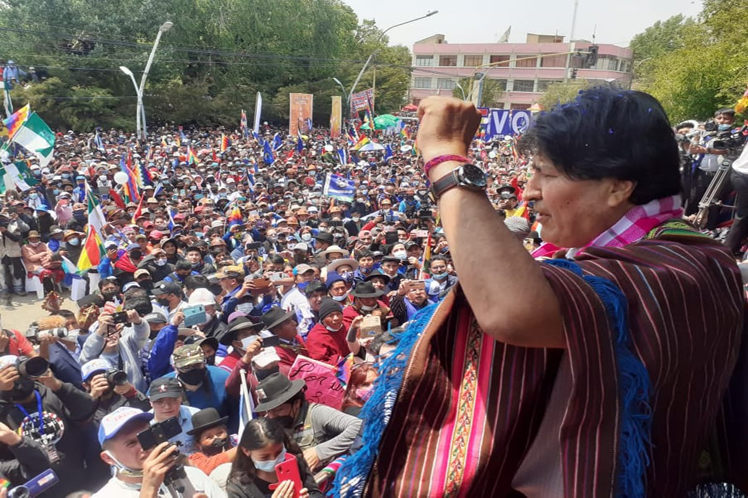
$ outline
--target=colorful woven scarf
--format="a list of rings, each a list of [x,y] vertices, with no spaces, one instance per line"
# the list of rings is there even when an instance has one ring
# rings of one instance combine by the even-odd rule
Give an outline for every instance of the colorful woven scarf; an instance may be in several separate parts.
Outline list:
[[[583,248],[572,248],[568,250],[567,257],[572,258],[587,247],[623,247],[643,239],[651,230],[668,220],[682,217],[683,210],[680,206],[680,195],[675,195],[654,200],[646,204],[636,206],[628,211],[622,218],[611,227],[599,235]],[[549,257],[562,248],[549,243],[545,243],[532,253],[534,258]]]

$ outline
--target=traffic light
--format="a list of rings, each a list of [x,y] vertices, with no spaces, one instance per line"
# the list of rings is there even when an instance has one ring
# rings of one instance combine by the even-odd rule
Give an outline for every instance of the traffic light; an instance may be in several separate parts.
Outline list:
[[[598,58],[598,52],[599,46],[594,44],[589,47],[584,66],[586,68],[590,68],[596,65]]]
[[[571,74],[571,79],[576,79],[577,77],[577,73],[578,69],[577,68],[573,68]]]

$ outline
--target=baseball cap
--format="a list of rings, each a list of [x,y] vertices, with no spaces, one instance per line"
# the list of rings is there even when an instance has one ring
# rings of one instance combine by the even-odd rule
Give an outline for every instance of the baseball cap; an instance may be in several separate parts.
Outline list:
[[[167,323],[168,321],[167,317],[162,313],[158,311],[154,311],[143,317],[146,322],[151,323]]]
[[[81,368],[81,375],[82,381],[86,381],[95,373],[109,370],[111,366],[108,361],[98,358],[85,363]]]
[[[134,276],[136,279],[142,276],[151,276],[149,271],[146,269],[140,269],[135,271]]]
[[[184,368],[192,365],[204,363],[204,353],[201,347],[195,344],[189,344],[176,349],[172,356],[175,368]]]
[[[245,274],[244,270],[242,266],[235,265],[232,265],[221,268],[216,275],[216,278],[220,279],[225,278],[244,278]]]
[[[190,295],[188,304],[191,305],[216,306],[216,301],[215,296],[210,290],[203,288],[198,288]]]
[[[298,275],[302,275],[307,272],[315,270],[309,265],[307,264],[300,264],[293,269],[293,273],[295,276]]]
[[[168,282],[162,281],[157,284],[153,289],[153,295],[157,296],[165,294],[172,294],[181,295],[181,286],[173,282]]]
[[[120,430],[129,422],[137,420],[149,421],[153,418],[153,414],[141,410],[136,408],[128,407],[120,407],[102,418],[98,433],[98,442],[102,447],[104,442],[115,437]]]
[[[176,378],[168,377],[170,378],[163,377],[156,379],[152,382],[148,391],[148,397],[151,402],[165,398],[181,398],[183,391],[181,384]]]

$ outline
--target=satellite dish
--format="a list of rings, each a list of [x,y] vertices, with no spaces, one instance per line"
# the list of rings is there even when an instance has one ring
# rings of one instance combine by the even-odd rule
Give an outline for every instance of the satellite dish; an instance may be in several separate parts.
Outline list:
[[[119,171],[121,172],[117,172],[114,176],[114,181],[119,185],[123,185],[127,183],[129,178],[127,174],[125,172]]]

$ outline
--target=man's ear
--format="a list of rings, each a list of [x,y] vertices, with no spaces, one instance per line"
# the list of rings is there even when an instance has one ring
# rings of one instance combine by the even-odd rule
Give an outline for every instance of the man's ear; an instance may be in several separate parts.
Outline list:
[[[117,464],[114,460],[110,455],[109,451],[102,451],[100,454],[101,459],[107,464],[111,466],[115,466]]]

